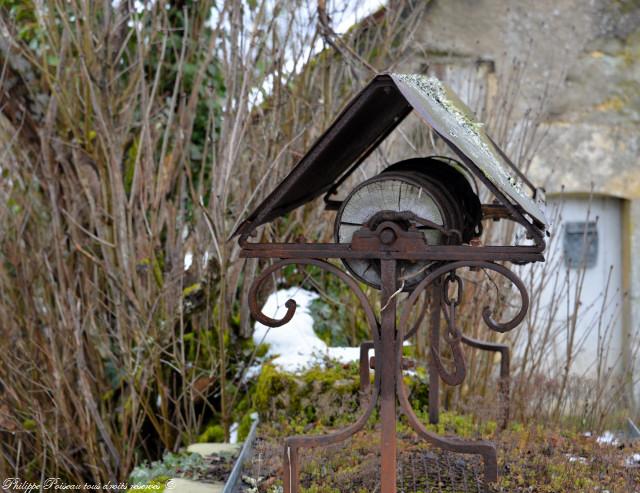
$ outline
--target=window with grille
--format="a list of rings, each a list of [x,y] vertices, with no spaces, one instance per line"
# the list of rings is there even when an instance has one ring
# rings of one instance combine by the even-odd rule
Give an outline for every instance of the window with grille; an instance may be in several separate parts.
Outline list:
[[[595,221],[581,222],[568,222],[564,224],[563,254],[565,266],[569,268],[590,268],[596,266],[598,251],[598,235],[597,224]]]

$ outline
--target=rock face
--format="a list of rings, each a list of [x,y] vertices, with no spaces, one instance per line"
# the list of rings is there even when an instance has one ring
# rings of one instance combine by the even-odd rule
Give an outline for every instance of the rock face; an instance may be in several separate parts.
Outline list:
[[[563,185],[570,192],[589,192],[592,183],[598,192],[630,199],[640,199],[640,133],[640,1],[622,1],[546,0],[531,2],[442,0],[433,2],[425,18],[425,25],[416,42],[423,66],[484,64],[491,63],[493,75],[498,81],[497,91],[507,91],[506,82],[517,76],[516,105],[509,117],[514,123],[535,112],[548,135],[535,157],[530,172],[536,181],[547,184],[548,193],[558,192]]]
[[[430,72],[444,78],[489,126],[497,140],[512,141],[507,150],[516,162],[524,162],[531,179],[546,188],[549,195],[563,191],[576,195],[601,194],[620,198],[622,221],[621,248],[623,276],[621,290],[630,296],[625,298],[624,332],[636,332],[640,319],[640,261],[634,258],[633,252],[640,251],[640,0],[541,0],[533,2],[516,2],[504,0],[432,0],[424,19],[422,28],[415,36],[415,55],[407,66],[401,67],[404,72]],[[529,138],[524,147],[514,143],[513,134],[533,122],[541,138]]]

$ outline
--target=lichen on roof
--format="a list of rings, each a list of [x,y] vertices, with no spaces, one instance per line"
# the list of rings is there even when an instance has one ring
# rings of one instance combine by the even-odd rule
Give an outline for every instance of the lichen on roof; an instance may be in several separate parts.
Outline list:
[[[478,121],[472,111],[445,85],[437,77],[415,74],[393,74],[393,77],[414,88],[422,97],[434,102],[452,118],[455,124],[446,129],[452,139],[462,139],[467,138],[486,158],[479,163],[480,167],[490,166],[500,174],[501,178],[511,185],[519,194],[524,195],[521,182],[507,172],[502,164],[484,130],[484,123]],[[457,133],[463,132],[464,136]]]
[[[478,122],[472,112],[436,77],[429,77],[412,74],[398,74],[398,76],[403,82],[411,84],[426,96],[434,100],[444,109],[454,116],[458,124],[468,129],[478,135],[484,125],[482,122]]]

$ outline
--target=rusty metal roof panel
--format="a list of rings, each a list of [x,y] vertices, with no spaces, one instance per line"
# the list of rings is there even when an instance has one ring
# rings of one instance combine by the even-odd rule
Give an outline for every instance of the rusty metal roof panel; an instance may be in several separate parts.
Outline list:
[[[353,169],[352,165],[361,163],[379,144],[410,112],[412,108],[397,88],[390,75],[379,75],[374,78],[362,91],[349,102],[332,124],[318,139],[310,149],[276,188],[238,228],[235,234],[244,234],[310,201],[326,192],[346,173],[350,173]]]
[[[543,225],[547,223],[541,204],[526,193],[516,173],[510,172],[502,153],[487,136],[481,123],[476,122],[470,110],[456,97],[454,93],[436,78],[419,75],[393,74],[383,74],[377,76],[357,95],[352,99],[329,127],[275,189],[238,228],[234,234],[248,234],[260,225],[271,221],[327,192],[339,181],[353,172],[357,167],[412,110],[416,110],[419,116],[447,141],[453,144],[471,160],[491,182],[527,213]]]

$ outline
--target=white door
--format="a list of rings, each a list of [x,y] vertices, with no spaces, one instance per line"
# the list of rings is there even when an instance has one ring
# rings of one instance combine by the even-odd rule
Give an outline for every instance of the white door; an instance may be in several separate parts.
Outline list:
[[[590,378],[617,378],[621,369],[623,344],[622,315],[623,298],[622,285],[622,242],[621,201],[617,198],[597,196],[579,198],[562,196],[549,198],[548,212],[553,221],[552,235],[547,252],[547,280],[542,287],[542,298],[547,309],[543,311],[545,317],[550,318],[555,329],[555,341],[551,354],[560,361],[566,360],[570,349],[573,375]]]

